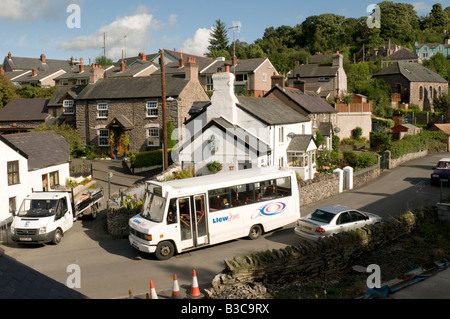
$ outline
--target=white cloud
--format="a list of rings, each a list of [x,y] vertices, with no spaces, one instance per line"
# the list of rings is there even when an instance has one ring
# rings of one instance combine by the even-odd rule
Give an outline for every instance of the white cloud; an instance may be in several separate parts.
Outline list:
[[[178,20],[177,21],[178,16],[175,14],[171,14],[169,18],[169,25],[173,25],[177,24]]]
[[[116,60],[122,57],[122,51],[124,48],[124,36],[126,36],[126,46],[127,56],[131,56],[130,54],[137,54],[146,49],[151,41],[151,30],[157,30],[161,27],[161,23],[150,14],[144,13],[139,13],[135,15],[118,18],[113,22],[108,25],[102,27],[93,34],[89,35],[80,36],[76,38],[60,43],[58,47],[67,51],[99,50],[97,52],[103,52],[103,42],[104,34],[106,34],[106,53],[107,57]]]
[[[59,20],[65,18],[65,8],[71,3],[77,3],[77,0],[43,0],[39,1],[33,0],[0,0],[0,19],[25,21],[26,20],[38,20],[42,19],[47,20]]]
[[[203,28],[199,28],[195,33],[193,37],[189,38],[183,42],[182,46],[181,51],[184,52],[197,55],[203,55],[208,51],[209,41],[211,29]]]

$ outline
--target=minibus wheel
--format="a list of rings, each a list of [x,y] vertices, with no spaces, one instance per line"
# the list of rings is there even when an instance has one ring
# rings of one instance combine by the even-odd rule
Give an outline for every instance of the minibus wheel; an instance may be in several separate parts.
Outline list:
[[[253,225],[250,229],[248,237],[253,240],[254,240],[258,238],[262,235],[263,231],[261,225]]]
[[[175,250],[174,246],[171,242],[167,241],[165,241],[158,244],[156,249],[155,254],[158,260],[166,260],[171,258],[174,254]]]

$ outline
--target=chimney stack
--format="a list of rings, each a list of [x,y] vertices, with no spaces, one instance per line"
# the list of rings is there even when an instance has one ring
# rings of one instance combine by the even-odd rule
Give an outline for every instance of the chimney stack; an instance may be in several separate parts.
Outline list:
[[[36,76],[37,74],[37,68],[33,68],[32,72],[32,76]]]
[[[40,58],[41,62],[41,63],[46,64],[46,58],[45,54],[41,54]]]
[[[120,66],[120,72],[123,72],[125,69],[125,64],[123,60],[122,59]]]
[[[144,52],[140,52],[139,55],[140,60],[145,61],[146,61],[146,54]]]
[[[285,77],[282,75],[278,75],[275,71],[272,77],[271,76],[272,83],[271,87],[273,88],[273,87],[277,86],[282,89],[286,88],[285,87]]]
[[[198,66],[196,63],[196,62],[195,58],[188,57],[187,60],[187,62],[185,68],[185,78],[187,79],[194,80],[198,80],[198,75],[199,69],[198,71]]]
[[[179,63],[179,68],[185,67],[184,66],[184,61],[183,56],[184,55],[180,54]]]
[[[90,70],[90,74],[89,83],[96,83],[99,79],[103,79],[104,77],[104,71],[98,63],[94,63],[91,68]]]
[[[12,55],[10,51],[8,54],[8,59],[11,60],[12,59]]]
[[[304,93],[306,89],[306,83],[305,81],[300,79],[300,77],[296,77],[298,78],[294,81],[293,85],[294,83],[294,88],[296,88],[303,92]]]
[[[337,52],[333,55],[332,67],[333,66],[343,67],[343,55],[340,54],[339,51],[335,51]]]
[[[79,66],[79,73],[85,72],[84,71],[84,66],[85,65],[81,64]]]
[[[225,72],[229,73],[230,71],[230,66],[232,66],[228,63],[225,63]]]

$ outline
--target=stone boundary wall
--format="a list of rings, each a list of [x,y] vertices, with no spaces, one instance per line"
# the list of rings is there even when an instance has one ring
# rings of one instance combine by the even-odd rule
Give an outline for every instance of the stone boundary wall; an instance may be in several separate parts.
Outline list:
[[[381,172],[380,165],[379,163],[370,167],[357,171],[354,172],[353,177],[353,187],[356,188],[361,186],[380,176]]]
[[[299,191],[300,205],[303,206],[308,205],[321,200],[339,194],[339,174],[328,174],[327,175],[323,175],[316,178],[304,181],[298,183]]]
[[[356,230],[334,235],[314,242],[301,240],[300,244],[282,249],[258,252],[248,255],[241,255],[225,261],[225,269],[212,280],[212,288],[205,291],[208,298],[250,298],[254,299],[267,297],[266,292],[263,287],[282,285],[287,282],[296,282],[329,275],[348,269],[353,266],[353,261],[363,254],[395,242],[400,238],[408,235],[426,218],[437,218],[435,213],[430,208],[431,212],[426,210],[416,213],[409,212],[395,219]],[[258,289],[249,289],[245,286],[258,287]]]
[[[389,163],[388,169],[393,169],[401,165],[406,162],[416,159],[424,157],[428,155],[428,150],[425,150],[421,152],[411,153],[406,154],[396,159],[394,159],[390,158]]]

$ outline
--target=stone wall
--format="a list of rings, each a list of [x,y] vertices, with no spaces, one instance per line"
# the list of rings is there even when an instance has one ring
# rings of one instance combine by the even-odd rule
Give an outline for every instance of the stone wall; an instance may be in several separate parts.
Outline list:
[[[357,171],[354,172],[353,177],[353,187],[356,188],[361,186],[380,176],[381,172],[380,165],[379,163],[370,167]]]
[[[299,182],[299,191],[300,205],[303,206],[307,205],[338,194],[339,192],[339,174],[326,174],[313,179]]]
[[[406,162],[416,159],[424,157],[428,155],[428,150],[423,150],[425,151],[414,153],[409,153],[402,156],[396,159],[394,159],[390,158],[389,163],[388,169],[393,169],[401,165]]]
[[[426,218],[437,218],[432,212],[424,211],[417,213],[409,212],[391,221],[368,226],[364,228],[321,239],[315,242],[307,241],[302,241],[297,245],[287,247],[283,249],[258,252],[248,255],[241,255],[225,261],[225,269],[215,277],[212,283],[212,288],[205,291],[206,297],[218,299],[223,298],[249,298],[253,299],[270,297],[270,292],[264,287],[282,285],[286,283],[311,279],[321,276],[326,276],[335,272],[348,269],[353,266],[353,261],[363,254],[395,242],[400,238],[408,235]]]

